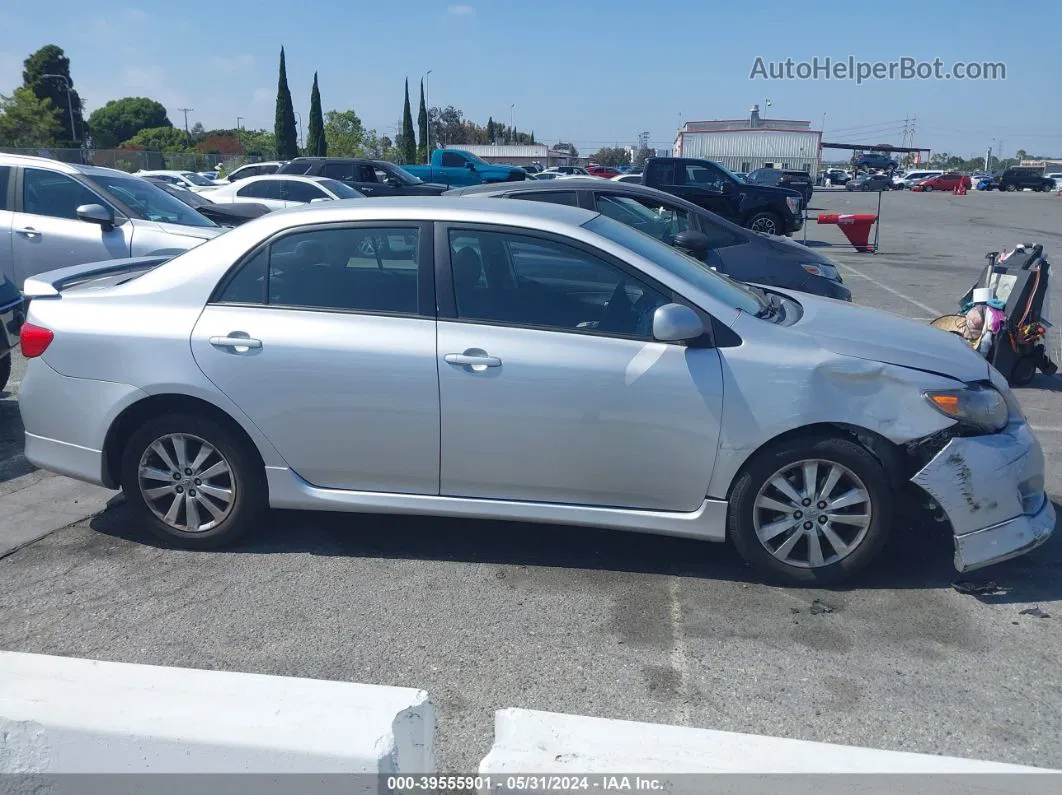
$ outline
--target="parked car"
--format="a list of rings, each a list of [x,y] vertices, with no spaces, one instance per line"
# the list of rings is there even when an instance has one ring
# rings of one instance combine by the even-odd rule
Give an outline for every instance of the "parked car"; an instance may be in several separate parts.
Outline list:
[[[953,191],[961,185],[968,189],[971,187],[971,177],[955,172],[948,172],[921,180],[911,185],[911,190],[917,192],[948,191]]]
[[[12,368],[11,352],[19,341],[19,334],[24,318],[24,302],[20,291],[6,275],[0,273],[0,392],[5,389],[10,379]],[[2,178],[0,178],[0,188],[2,188]]]
[[[363,194],[346,184],[330,178],[284,174],[245,178],[236,183],[218,188],[210,194],[210,199],[217,203],[258,203],[272,209],[280,209],[314,202],[363,197]]]
[[[827,169],[823,172],[820,184],[825,184],[825,179],[828,178],[832,185],[840,186],[846,184],[851,178],[849,174],[842,169],[833,168],[835,169]]]
[[[229,184],[254,176],[260,176],[274,174],[288,161],[265,161],[263,162],[253,163],[238,167],[225,177],[218,180],[222,184]]]
[[[983,191],[987,191],[992,189],[993,176],[989,176],[983,178],[978,181],[975,185],[976,190]]]
[[[1028,188],[1034,191],[1047,192],[1055,189],[1054,180],[1045,178],[1039,169],[1031,167],[1011,167],[994,175],[987,190],[1000,190],[1012,192]]]
[[[887,174],[871,174],[854,177],[845,184],[846,191],[873,191],[877,192],[889,190],[892,184],[891,179]]]
[[[863,168],[889,171],[893,171],[898,167],[898,163],[894,160],[885,152],[870,151],[853,157],[852,162],[852,166],[856,169]]]
[[[185,250],[226,231],[146,180],[116,170],[64,163],[49,158],[0,154],[0,198],[0,232],[10,243],[0,246],[0,271],[20,290],[27,278],[41,272],[85,262],[151,254],[161,250]]]
[[[486,196],[578,206],[605,215],[695,256],[717,271],[740,281],[798,290],[850,302],[852,293],[843,283],[836,263],[823,253],[785,238],[752,232],[698,206],[670,194],[638,184],[618,184],[612,180],[604,183],[592,178],[572,178],[547,184],[533,182],[505,185],[477,186],[450,191],[447,195],[477,198]]]
[[[891,314],[808,295],[746,287],[625,224],[581,208],[534,202],[416,197],[330,203],[272,214],[176,258],[77,265],[27,281],[30,308],[19,339],[28,363],[19,396],[29,462],[45,470],[124,491],[133,520],[171,544],[213,549],[259,527],[265,508],[441,515],[586,525],[732,542],[745,561],[770,579],[821,585],[850,577],[877,557],[893,528],[897,505],[907,490],[934,499],[951,523],[957,568],[963,572],[1023,554],[1051,536],[1056,513],[1044,490],[1044,454],[1004,379],[958,337]],[[394,256],[385,240],[405,238],[417,257]],[[151,334],[128,333],[152,317]],[[357,257],[363,243],[375,256]]]
[[[608,179],[621,175],[622,173],[619,169],[614,167],[596,165],[587,168],[587,171],[590,176]]]
[[[215,203],[201,194],[195,193],[150,176],[144,178],[197,211],[220,226],[234,227],[272,211],[268,206],[256,203]]]
[[[814,188],[812,179],[809,173],[800,171],[769,168],[759,168],[748,174],[744,181],[749,184],[779,187],[795,190],[802,195],[806,207],[810,203]]]
[[[210,181],[215,182],[218,178],[219,171],[210,170],[212,171],[206,171],[196,172],[201,176]]]
[[[1054,181],[1054,190],[1062,190],[1062,172],[1055,172],[1051,173],[1045,174],[1045,178],[1049,179]]]
[[[783,188],[747,184],[718,164],[711,161],[685,158],[648,158],[644,169],[642,184],[676,195],[749,229],[769,234],[790,235],[801,229],[803,224],[802,195],[796,191]]]
[[[642,180],[642,176],[641,171],[637,173],[626,173],[611,177],[611,181],[617,182],[637,184],[641,184]]]
[[[528,175],[521,167],[494,165],[471,153],[455,149],[437,149],[432,152],[430,165],[408,165],[402,167],[411,175],[425,182],[438,184],[449,188],[493,182],[520,181],[526,179]]]
[[[343,182],[366,196],[380,197],[414,195],[440,195],[447,189],[446,185],[427,183],[410,173],[406,169],[388,161],[348,158],[332,158],[298,157],[278,169],[278,174],[296,174],[325,177]]]
[[[893,176],[892,181],[892,189],[908,189],[919,181],[943,174],[945,172],[938,170],[912,170],[898,176]]]
[[[566,175],[589,176],[589,171],[585,168],[574,166],[555,166],[547,169],[544,173],[552,173],[560,175]]]
[[[217,187],[217,183],[202,176],[196,172],[169,170],[139,170],[134,175],[143,177],[150,176],[194,192],[201,192],[213,190]]]

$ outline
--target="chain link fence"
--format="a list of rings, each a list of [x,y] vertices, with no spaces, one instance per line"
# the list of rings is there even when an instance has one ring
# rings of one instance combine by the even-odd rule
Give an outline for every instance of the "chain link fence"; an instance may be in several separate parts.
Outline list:
[[[45,157],[68,163],[99,166],[130,172],[165,169],[197,172],[215,170],[220,164],[227,173],[242,165],[262,161],[261,157],[256,156],[189,153],[150,152],[141,150],[111,149],[14,148],[0,147],[0,152],[11,154]]]

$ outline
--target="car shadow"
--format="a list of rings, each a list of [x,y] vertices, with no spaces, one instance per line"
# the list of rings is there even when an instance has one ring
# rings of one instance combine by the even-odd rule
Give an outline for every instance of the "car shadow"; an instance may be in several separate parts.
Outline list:
[[[649,574],[755,583],[763,580],[743,564],[729,544],[592,528],[474,519],[270,510],[261,526],[231,548],[207,554],[300,554],[532,566]],[[1054,538],[1032,554],[970,575],[958,575],[952,565],[953,545],[946,525],[898,528],[879,561],[850,585],[831,589],[839,591],[874,589],[943,589],[957,582],[994,586],[972,589],[992,594],[977,597],[984,601],[1012,603],[1062,599],[1062,539]],[[159,548],[169,547],[136,525],[130,508],[121,502],[91,520],[90,525],[98,533]]]
[[[1051,392],[1062,392],[1062,375],[1057,374],[1047,375],[1038,372],[1031,382],[1022,386],[1021,388]]]
[[[37,470],[23,455],[24,441],[24,429],[18,404],[16,400],[0,399],[0,484]],[[11,393],[2,393],[7,397]]]

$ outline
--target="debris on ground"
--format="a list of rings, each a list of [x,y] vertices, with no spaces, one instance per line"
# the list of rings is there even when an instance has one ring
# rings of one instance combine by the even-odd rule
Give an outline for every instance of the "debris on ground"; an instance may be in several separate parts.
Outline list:
[[[811,604],[809,612],[814,615],[826,614],[834,612],[834,608],[818,599],[815,599]]]
[[[1007,589],[998,585],[992,581],[984,581],[980,582],[970,581],[955,581],[951,583],[954,590],[962,594],[978,596],[1000,596],[1007,594]]]
[[[1020,615],[1026,615],[1037,618],[1044,618],[1042,619],[1050,618],[1050,615],[1037,606],[1037,607],[1026,608],[1020,611]]]

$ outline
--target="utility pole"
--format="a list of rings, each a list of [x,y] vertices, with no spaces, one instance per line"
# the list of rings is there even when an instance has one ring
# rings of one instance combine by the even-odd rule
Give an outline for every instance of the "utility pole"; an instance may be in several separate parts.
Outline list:
[[[986,173],[991,173],[991,167],[992,147],[990,146],[987,151],[984,168]]]
[[[194,111],[194,108],[177,108],[178,112],[182,112],[184,115],[184,124],[186,133],[186,137],[190,143],[190,139],[191,141],[188,120],[188,113]]]

